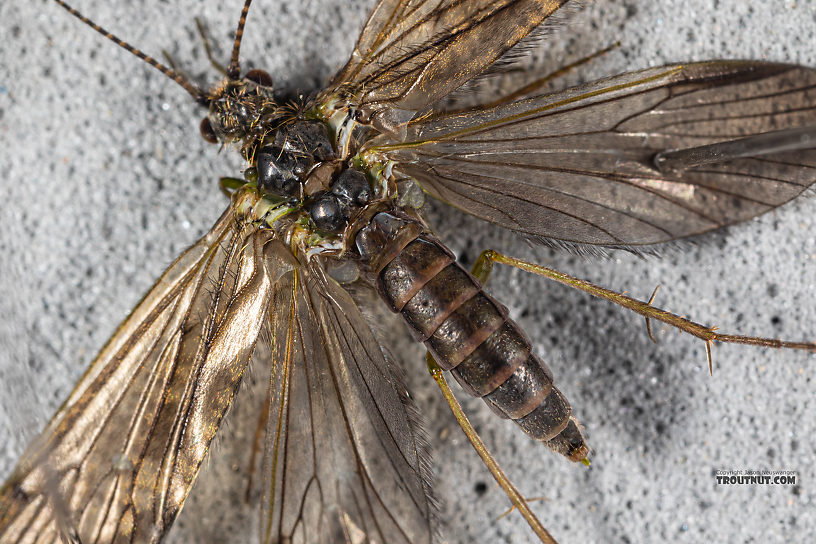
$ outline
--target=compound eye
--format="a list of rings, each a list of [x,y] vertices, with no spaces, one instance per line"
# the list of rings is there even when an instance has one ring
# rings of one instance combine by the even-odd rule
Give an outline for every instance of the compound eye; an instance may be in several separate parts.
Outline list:
[[[208,142],[214,144],[218,144],[218,139],[216,134],[208,117],[204,117],[200,124],[200,133],[203,139]]]
[[[342,232],[346,225],[348,218],[346,211],[343,205],[338,201],[337,197],[328,193],[322,193],[316,197],[311,206],[309,212],[312,220],[317,228],[320,230],[332,233],[337,233]]]
[[[269,146],[262,149],[257,156],[258,188],[267,193],[287,197],[294,197],[298,195],[300,190],[300,181],[295,173],[298,166],[297,161],[289,154],[279,147]]]
[[[257,84],[263,87],[273,87],[273,80],[269,73],[263,70],[257,69],[252,69],[245,74],[244,78]]]

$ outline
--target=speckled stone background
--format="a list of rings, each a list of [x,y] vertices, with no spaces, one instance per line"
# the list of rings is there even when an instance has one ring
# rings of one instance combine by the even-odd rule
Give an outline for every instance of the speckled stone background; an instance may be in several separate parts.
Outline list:
[[[75,21],[52,2],[38,1],[0,3],[0,402],[0,478],[8,474],[19,454],[61,403],[96,352],[168,263],[210,226],[226,204],[216,185],[218,176],[237,173],[238,164],[228,152],[221,154],[198,138],[199,111],[176,86]],[[667,542],[806,542],[816,529],[816,415],[816,357],[807,354],[725,346],[715,349],[715,377],[708,376],[702,343],[658,327],[659,346],[648,340],[642,318],[519,271],[500,269],[488,286],[526,329],[586,427],[593,452],[591,469],[570,465],[490,413],[481,401],[463,398],[465,408],[500,462],[526,495],[548,497],[533,506],[560,543]],[[508,234],[436,205],[430,210],[440,235],[469,263],[484,248],[496,248],[644,298],[660,283],[659,305],[731,331],[799,339],[816,339],[816,200],[811,196],[682,251],[644,260],[619,252],[606,259],[589,259],[529,246]],[[816,9],[810,0],[587,1],[533,49],[527,64],[539,74],[621,40],[618,49],[567,78],[562,84],[675,61],[722,57],[776,60],[816,66]],[[424,370],[421,349],[405,342],[399,348],[433,443],[444,543],[523,543],[535,540],[517,513],[498,519],[508,504],[465,441]],[[343,63],[373,2],[255,0],[246,34],[244,65],[265,67],[282,87],[315,88]],[[241,503],[249,445],[263,393],[263,383],[240,397],[169,540],[173,542],[252,542],[258,515]],[[76,6],[116,33],[154,55],[165,49],[198,80],[215,80],[195,30],[194,16],[206,21],[222,59],[227,57],[241,1],[141,0],[124,3],[83,0]],[[798,486],[722,486],[715,483],[715,470],[795,470]],[[256,368],[248,382],[262,382],[263,371]]]

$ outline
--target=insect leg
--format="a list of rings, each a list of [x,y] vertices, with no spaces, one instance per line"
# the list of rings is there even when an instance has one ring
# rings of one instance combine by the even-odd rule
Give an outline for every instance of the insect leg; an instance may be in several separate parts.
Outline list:
[[[246,180],[240,178],[230,177],[220,177],[219,180],[219,188],[223,194],[230,198],[235,191],[247,184]]]
[[[482,285],[486,284],[492,271],[494,261],[490,256],[492,253],[490,249],[482,252],[477,259],[472,267],[471,274],[479,280]]]
[[[262,450],[262,441],[269,417],[272,390],[268,389],[262,410],[258,419],[252,445],[248,471],[247,484],[245,491],[245,503],[249,503],[254,486],[254,479],[257,466],[257,453]]]
[[[770,338],[718,333],[716,327],[708,327],[651,305],[651,301],[647,303],[601,287],[550,268],[506,256],[492,250],[487,250],[481,254],[474,268],[479,267],[478,273],[488,273],[493,265],[487,265],[487,261],[509,265],[547,278],[617,304],[637,313],[648,319],[656,319],[705,341],[706,351],[710,371],[712,371],[711,346],[714,341],[778,348],[797,349],[816,352],[816,342],[793,342]]]
[[[544,544],[557,544],[557,542],[544,527],[540,521],[530,509],[526,500],[510,481],[501,469],[497,462],[490,453],[476,431],[472,426],[450,388],[444,376],[443,371],[431,354],[427,351],[426,358],[429,372],[439,387],[457,422],[491,474],[508,497],[513,505],[517,508],[531,528]]]
[[[212,50],[212,43],[204,23],[200,18],[196,17],[195,20],[196,27],[203,44],[207,58],[213,67],[221,74],[226,76],[228,70],[223,65],[216,60]]]
[[[165,49],[161,49],[161,54],[164,59],[167,66],[176,73],[186,80],[191,81],[189,74],[182,69],[180,63],[173,56],[169,51]]]
[[[227,71],[225,67],[216,60],[212,48],[212,44],[204,22],[197,16],[194,20],[196,25],[197,31],[202,42],[207,57],[212,67],[223,76],[227,76]],[[189,74],[185,73],[173,56],[167,51],[163,49],[161,51],[167,65],[175,72],[179,74],[187,80],[191,80]]]

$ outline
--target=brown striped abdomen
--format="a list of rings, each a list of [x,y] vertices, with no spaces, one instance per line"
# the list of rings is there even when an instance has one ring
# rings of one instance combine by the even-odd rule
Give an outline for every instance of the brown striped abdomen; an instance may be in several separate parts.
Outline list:
[[[551,371],[532,350],[526,335],[507,315],[507,309],[484,292],[480,283],[455,261],[453,254],[435,237],[423,231],[420,225],[409,218],[380,212],[358,233],[356,243],[364,260],[374,275],[378,292],[392,310],[401,314],[410,326],[415,338],[424,343],[441,367],[449,371],[470,394],[480,397],[501,417],[513,419],[526,433],[575,461],[585,459],[587,452],[586,445],[565,397],[553,384]]]

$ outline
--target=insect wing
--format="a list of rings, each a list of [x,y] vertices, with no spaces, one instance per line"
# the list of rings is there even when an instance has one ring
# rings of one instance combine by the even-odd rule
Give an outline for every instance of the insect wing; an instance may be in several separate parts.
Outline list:
[[[797,66],[757,62],[717,61],[661,67],[617,76],[563,91],[486,109],[438,115],[409,124],[406,142],[392,143],[382,135],[368,145],[369,151],[400,163],[397,170],[418,180],[425,191],[457,208],[537,240],[548,239],[609,246],[633,246],[658,243],[694,235],[754,217],[791,200],[816,180],[816,148],[739,158],[675,172],[662,172],[654,165],[654,155],[665,150],[682,149],[777,131],[816,126],[816,70]]]
[[[230,207],[210,232],[184,253],[168,269],[107,344],[39,438],[33,442],[0,492],[0,543],[99,542],[156,542],[163,536],[179,512],[221,420],[229,406],[254,347],[271,295],[275,260],[271,258],[282,245],[268,233],[236,218]]]
[[[379,112],[379,122],[387,127],[395,125],[443,97],[483,71],[560,7],[569,0],[381,0],[374,8],[358,40],[349,63],[334,77],[334,83],[325,94],[330,96],[342,88],[353,96],[350,101],[360,108],[365,118]]]
[[[266,442],[262,534],[266,543],[336,544],[341,543],[427,543],[432,542],[435,505],[431,497],[429,468],[425,443],[419,432],[407,390],[399,382],[356,304],[339,284],[326,277],[318,265],[308,265],[284,277],[277,285],[270,310],[274,342],[272,396]]]

